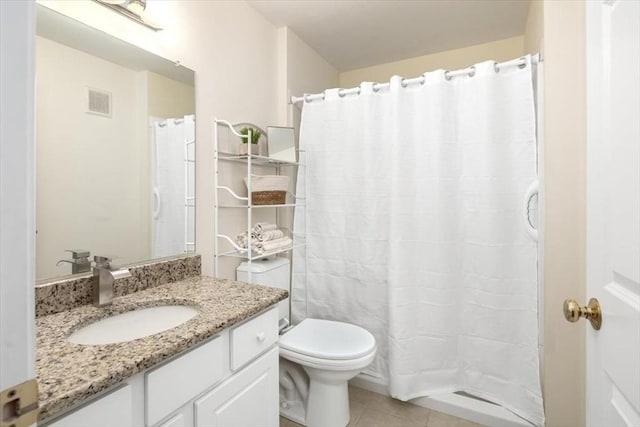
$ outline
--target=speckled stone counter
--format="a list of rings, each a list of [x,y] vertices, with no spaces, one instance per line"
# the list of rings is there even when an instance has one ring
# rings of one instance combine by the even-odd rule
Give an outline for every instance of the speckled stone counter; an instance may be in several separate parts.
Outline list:
[[[225,329],[262,311],[285,298],[288,294],[285,290],[197,276],[180,281],[155,287],[114,299],[114,303],[105,309],[87,305],[36,319],[36,337],[37,377],[40,389],[40,409],[39,420],[47,419],[126,379],[131,376],[188,349]],[[123,343],[89,346],[69,343],[66,338],[74,331],[80,327],[105,317],[141,307],[149,307],[169,304],[188,305],[198,308],[201,313],[187,322],[172,329],[140,339]]]
[[[185,255],[154,260],[124,267],[130,271],[132,277],[116,280],[114,286],[114,296],[119,297],[153,287],[161,284],[174,282],[194,276],[199,276],[201,272],[201,256],[196,254]],[[36,284],[35,295],[36,317],[52,314],[72,309],[76,307],[92,303],[93,272],[42,281]]]

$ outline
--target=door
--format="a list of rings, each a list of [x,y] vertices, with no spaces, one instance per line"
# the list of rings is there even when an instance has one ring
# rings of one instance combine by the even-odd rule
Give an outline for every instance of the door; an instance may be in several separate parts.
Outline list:
[[[599,332],[587,325],[587,424],[594,427],[609,426],[640,426],[640,2],[633,0],[586,1],[587,26],[587,295],[599,299],[602,315],[602,325]]]

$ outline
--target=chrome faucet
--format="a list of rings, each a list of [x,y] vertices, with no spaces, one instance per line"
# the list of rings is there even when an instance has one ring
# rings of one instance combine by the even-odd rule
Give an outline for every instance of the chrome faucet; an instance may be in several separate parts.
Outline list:
[[[100,307],[111,304],[113,300],[114,286],[114,280],[131,277],[131,274],[128,269],[124,268],[120,269],[113,269],[111,265],[111,259],[106,257],[98,256],[94,256],[95,265],[93,268],[93,298],[95,306]]]
[[[61,260],[57,262],[56,267],[63,263],[68,263],[72,265],[72,274],[85,273],[91,271],[91,263],[89,260],[90,252],[86,250],[80,249],[75,249],[71,250],[64,250],[67,252],[71,252],[72,256],[72,260]]]

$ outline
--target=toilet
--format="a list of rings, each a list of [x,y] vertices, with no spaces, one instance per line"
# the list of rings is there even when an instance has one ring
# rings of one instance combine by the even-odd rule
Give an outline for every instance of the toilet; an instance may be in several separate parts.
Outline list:
[[[349,412],[348,381],[357,375],[374,360],[376,352],[376,343],[373,335],[363,328],[347,323],[328,320],[308,318],[293,327],[289,326],[289,298],[279,303],[281,333],[279,342],[280,350],[280,412],[282,416],[309,427],[343,427],[348,424],[350,416]],[[282,258],[276,258],[251,262],[251,282],[290,290],[290,275],[289,260]],[[249,263],[244,262],[237,268],[237,280],[248,282]]]

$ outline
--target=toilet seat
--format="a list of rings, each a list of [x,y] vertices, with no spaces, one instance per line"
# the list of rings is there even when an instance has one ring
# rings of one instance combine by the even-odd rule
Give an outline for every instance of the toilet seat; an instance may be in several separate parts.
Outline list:
[[[295,362],[309,366],[328,369],[352,369],[370,363],[372,358],[375,354],[376,348],[375,338],[366,330],[358,326],[346,323],[326,320],[307,318],[280,337],[280,352],[282,356]]]
[[[307,318],[280,337],[280,347],[293,352],[316,358],[334,360],[346,360],[359,358],[368,354],[375,348],[375,339],[372,334],[363,328],[352,324],[327,320]]]

